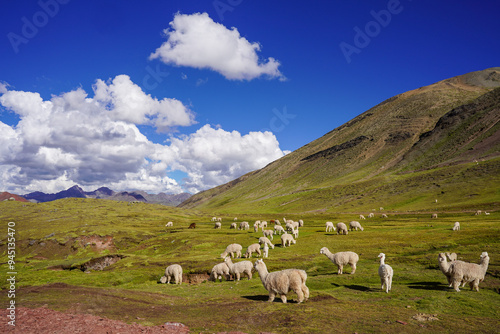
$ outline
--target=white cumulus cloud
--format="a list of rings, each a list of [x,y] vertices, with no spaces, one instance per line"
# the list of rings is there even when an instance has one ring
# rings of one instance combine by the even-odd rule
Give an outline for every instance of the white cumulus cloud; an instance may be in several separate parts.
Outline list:
[[[190,15],[177,13],[170,24],[171,29],[164,29],[167,40],[155,52],[150,55],[150,59],[158,58],[165,63],[204,69],[210,69],[219,73],[228,79],[237,80],[251,80],[263,75],[271,78],[286,79],[279,70],[280,63],[270,56],[266,61],[261,61],[257,53],[261,50],[258,42],[251,43],[246,38],[242,37],[235,27],[228,29],[223,25],[212,20],[207,13],[197,13]]]
[[[275,136],[270,132],[253,132],[243,135],[236,131],[231,132],[205,125],[192,134],[176,136],[171,132],[169,144],[152,143],[139,129],[138,125],[145,125],[164,131],[175,127],[195,124],[193,113],[179,101],[174,99],[157,99],[146,94],[124,74],[106,82],[98,79],[93,87],[95,96],[91,97],[80,88],[44,100],[38,93],[6,90],[0,97],[0,105],[20,116],[18,124],[10,126],[0,121],[0,130],[3,139],[0,148],[0,189],[21,194],[37,191],[56,192],[77,184],[87,189],[107,186],[115,190],[142,190],[150,192],[165,192],[178,193],[184,191],[196,192],[216,186],[259,168],[284,155]],[[182,171],[188,176],[182,182],[169,177],[169,172]]]
[[[253,132],[243,135],[236,131],[229,132],[220,128],[216,129],[207,124],[194,133],[180,138],[172,138],[170,145],[156,151],[156,159],[167,163],[173,168],[187,173],[189,177],[184,186],[191,192],[196,192],[228,182],[246,173],[263,167],[269,163],[281,157],[285,154],[279,147],[279,143],[272,132]]]

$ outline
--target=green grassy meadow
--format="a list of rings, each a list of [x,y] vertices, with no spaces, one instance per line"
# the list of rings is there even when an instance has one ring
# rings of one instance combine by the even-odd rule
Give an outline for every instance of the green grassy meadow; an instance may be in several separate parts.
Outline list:
[[[62,311],[84,313],[150,325],[159,325],[166,322],[182,322],[194,332],[210,333],[224,331],[294,333],[437,333],[497,333],[500,316],[500,262],[498,256],[500,248],[500,212],[476,216],[470,212],[439,212],[439,219],[431,219],[429,213],[415,212],[396,213],[376,210],[375,218],[359,219],[359,213],[259,214],[234,214],[223,216],[222,229],[214,229],[210,218],[216,214],[157,205],[86,199],[66,199],[40,204],[13,202],[0,202],[1,240],[2,272],[7,272],[7,222],[15,222],[16,236],[17,306],[46,307]],[[301,304],[296,304],[296,294],[288,294],[289,304],[282,304],[278,297],[273,303],[267,303],[268,294],[255,272],[251,280],[212,282],[206,280],[211,268],[222,261],[220,255],[228,244],[241,243],[244,253],[248,245],[257,242],[263,232],[241,231],[228,229],[235,216],[239,221],[248,220],[251,227],[255,220],[283,219],[283,215],[288,219],[305,220],[295,246],[281,248],[278,235],[272,242],[278,246],[269,250],[269,258],[264,260],[270,271],[292,268],[305,269],[308,275],[309,300]],[[482,251],[487,251],[491,258],[487,273],[478,293],[467,287],[458,293],[448,287],[446,279],[439,269],[437,259],[439,252],[456,252],[461,260],[478,263]],[[350,266],[344,267],[344,275],[337,275],[337,267],[318,251],[325,246],[333,252],[352,250],[361,256],[356,273],[352,276]],[[394,268],[393,289],[388,295],[380,289],[377,254],[386,253],[386,262]],[[117,253],[125,257],[102,271],[82,272],[78,266],[92,259]],[[346,222],[358,219],[365,231],[354,231],[345,236],[325,232],[325,221]],[[158,283],[166,267],[174,263],[182,264],[185,279],[182,285],[167,285]],[[2,279],[0,299],[5,308],[8,302],[6,281]],[[432,315],[439,320],[423,321],[413,318],[420,314],[421,319]],[[461,231],[451,231],[454,221],[460,221]],[[173,221],[174,227],[164,228],[167,221]],[[191,223],[196,223],[196,229],[187,229]],[[381,212],[387,213],[389,218],[381,218]]]

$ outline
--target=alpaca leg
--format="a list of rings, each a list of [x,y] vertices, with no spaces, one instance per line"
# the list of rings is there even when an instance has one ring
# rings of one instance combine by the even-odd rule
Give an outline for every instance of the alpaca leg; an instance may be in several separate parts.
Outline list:
[[[283,303],[287,303],[287,298],[285,294],[281,294],[283,295],[280,295],[280,297]]]
[[[351,264],[352,270],[351,274],[355,274],[356,268],[356,263],[353,263]]]
[[[248,279],[249,281],[252,277],[252,273],[251,270],[247,272]]]
[[[270,292],[269,295],[268,303],[269,302],[273,302],[275,298],[276,294],[274,292]]]
[[[309,291],[308,287],[304,284],[302,284],[301,288],[305,298],[304,300],[306,300],[304,301],[308,300],[309,296]]]
[[[239,273],[235,273],[236,277],[236,280],[239,281],[240,279],[240,273],[238,272]]]
[[[460,280],[454,279],[453,280],[452,285],[454,290],[458,292],[460,291],[459,287],[461,282]]]
[[[471,290],[472,288],[475,289],[478,293],[479,291],[479,286],[478,288],[479,283],[479,279],[475,279],[471,284]]]
[[[343,273],[343,265],[338,265],[338,273],[339,275]]]

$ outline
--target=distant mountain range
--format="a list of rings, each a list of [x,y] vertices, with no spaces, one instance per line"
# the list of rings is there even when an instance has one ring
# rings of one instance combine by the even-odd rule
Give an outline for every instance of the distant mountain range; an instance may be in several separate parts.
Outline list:
[[[155,194],[149,194],[143,191],[123,192],[116,192],[106,187],[102,187],[90,192],[86,192],[77,185],[76,185],[68,189],[54,194],[49,194],[42,192],[34,192],[20,196],[32,202],[47,202],[65,198],[92,198],[113,200],[122,201],[127,201],[131,202],[136,201],[155,204],[159,204],[171,206],[176,206],[187,199],[192,195],[188,193],[174,194],[167,194],[163,193]]]

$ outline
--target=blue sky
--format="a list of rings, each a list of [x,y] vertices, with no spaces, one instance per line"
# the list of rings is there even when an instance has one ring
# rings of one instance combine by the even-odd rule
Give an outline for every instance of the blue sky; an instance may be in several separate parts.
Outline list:
[[[484,1],[479,4],[468,1],[260,1],[239,0],[193,1],[112,1],[43,0],[39,1],[9,1],[3,4],[0,19],[0,127],[5,140],[0,152],[0,190],[23,193],[39,190],[53,193],[78,183],[88,191],[104,185],[116,190],[142,189],[151,192],[196,192],[231,180],[247,172],[259,168],[323,135],[389,97],[454,76],[499,65],[500,4],[496,1]]]

